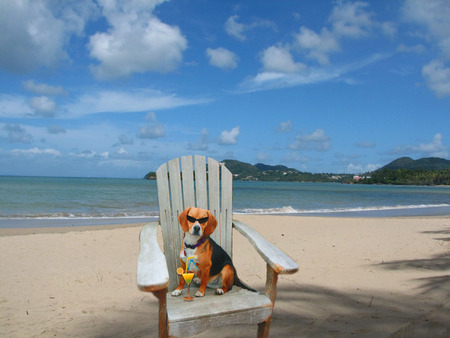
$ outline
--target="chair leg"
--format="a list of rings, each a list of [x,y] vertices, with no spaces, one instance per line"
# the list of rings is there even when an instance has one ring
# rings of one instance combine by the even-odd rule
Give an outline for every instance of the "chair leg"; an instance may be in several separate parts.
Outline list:
[[[168,336],[168,325],[167,314],[166,303],[167,289],[156,291],[152,293],[158,298],[159,304],[159,320],[158,337],[161,338],[167,338]]]
[[[269,317],[267,320],[261,323],[258,323],[258,328],[257,337],[260,338],[267,338],[269,335],[269,331],[271,322],[271,318]]]
[[[266,282],[265,291],[266,295],[268,296],[272,303],[272,310],[275,304],[276,296],[276,290],[278,278],[278,274],[267,264]],[[266,338],[269,336],[269,332],[271,323],[271,315],[267,320],[263,322],[258,324],[258,333],[257,338]]]

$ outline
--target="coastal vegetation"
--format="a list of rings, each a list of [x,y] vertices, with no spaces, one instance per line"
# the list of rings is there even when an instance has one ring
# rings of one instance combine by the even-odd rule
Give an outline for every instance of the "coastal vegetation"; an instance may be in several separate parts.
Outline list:
[[[371,184],[382,184],[405,185],[450,185],[450,161],[442,158],[425,158],[414,160],[408,157],[402,157],[373,172],[362,175],[361,179],[354,183]]]
[[[224,160],[223,162],[232,173],[235,180],[248,181],[272,181],[295,182],[347,182],[352,179],[353,175],[347,174],[315,173],[303,172],[293,168],[289,168],[283,165],[277,165],[273,166],[260,163],[253,165],[235,160]]]
[[[377,170],[359,175],[347,174],[317,173],[303,172],[293,168],[289,168],[283,165],[270,165],[259,163],[254,165],[236,160],[227,159],[222,161],[232,173],[234,180],[247,181],[272,181],[295,182],[327,182],[344,183],[367,184],[417,185],[450,185],[450,161],[445,159],[432,157],[415,160],[408,157],[402,157],[388,164]],[[156,172],[149,172],[144,179],[156,179]]]
[[[234,180],[245,181],[272,181],[295,182],[336,182],[341,183],[350,182],[354,175],[346,174],[317,173],[301,172],[296,169],[287,167],[283,165],[277,165],[273,166],[260,163],[254,165],[236,160],[227,159],[222,161],[231,172]],[[144,177],[147,179],[156,179],[156,172],[150,172]]]

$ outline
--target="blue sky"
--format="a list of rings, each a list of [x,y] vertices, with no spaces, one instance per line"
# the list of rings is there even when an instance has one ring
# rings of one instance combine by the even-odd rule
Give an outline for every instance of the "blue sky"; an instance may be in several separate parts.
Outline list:
[[[171,158],[191,154],[202,154],[221,160],[229,158],[251,163],[282,164],[309,172],[357,173],[373,170],[401,156],[450,158],[450,2],[446,0],[364,1],[301,1],[111,0],[46,1],[42,0],[2,0],[0,7],[0,175],[31,175],[118,177],[141,177]]]

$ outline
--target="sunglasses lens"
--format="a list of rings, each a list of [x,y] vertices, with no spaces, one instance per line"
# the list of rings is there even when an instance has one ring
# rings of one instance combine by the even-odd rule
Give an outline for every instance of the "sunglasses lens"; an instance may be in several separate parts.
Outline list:
[[[188,221],[192,223],[199,222],[201,224],[206,223],[208,221],[208,217],[203,218],[199,219],[197,219],[188,215],[186,216],[188,217],[186,217]]]

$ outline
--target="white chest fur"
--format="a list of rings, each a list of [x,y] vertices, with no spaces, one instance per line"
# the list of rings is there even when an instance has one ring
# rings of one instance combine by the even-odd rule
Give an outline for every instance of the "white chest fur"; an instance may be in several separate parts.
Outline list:
[[[180,257],[183,262],[186,263],[188,257],[194,257],[194,261],[197,265],[198,262],[197,257],[195,254],[196,248],[189,248],[184,245],[180,253]],[[186,232],[183,244],[194,245],[198,244],[199,236],[194,236]],[[197,270],[196,265],[194,270],[193,268],[193,272]],[[191,271],[192,269],[192,265],[191,267]]]

